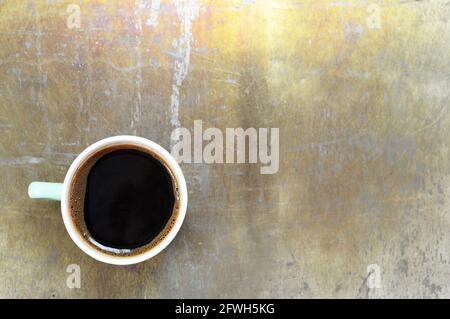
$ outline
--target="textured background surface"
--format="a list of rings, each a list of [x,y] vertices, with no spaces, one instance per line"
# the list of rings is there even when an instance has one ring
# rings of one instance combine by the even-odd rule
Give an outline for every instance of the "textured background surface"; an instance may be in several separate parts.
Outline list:
[[[9,1],[0,1],[0,297],[299,297],[450,297],[450,211],[449,105],[450,63],[450,6],[448,1],[380,1],[381,29],[368,28],[368,1],[73,1],[81,6],[81,29],[69,29],[66,25],[68,1]],[[101,138],[119,134],[134,134],[147,137],[169,148],[171,131],[178,125],[191,128],[195,119],[203,120],[203,127],[280,127],[280,169],[277,175],[259,175],[259,165],[182,164],[189,187],[190,202],[187,217],[180,233],[168,249],[148,262],[128,267],[104,265],[83,254],[68,237],[60,215],[59,204],[28,200],[25,190],[31,180],[61,181],[70,163],[83,148]],[[81,265],[82,289],[66,288],[66,266],[73,263]],[[365,284],[368,264],[378,264],[381,269],[381,289],[368,289]]]

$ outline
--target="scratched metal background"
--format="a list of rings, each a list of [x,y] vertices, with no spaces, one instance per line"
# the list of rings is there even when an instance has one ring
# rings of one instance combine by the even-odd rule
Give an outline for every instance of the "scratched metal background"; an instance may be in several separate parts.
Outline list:
[[[374,1],[381,6],[381,29],[370,29],[367,24],[369,1],[154,1],[8,1],[0,1],[0,297],[76,298],[81,297],[346,297],[450,297],[450,211],[450,139],[449,104],[450,64],[450,7],[448,1]],[[84,255],[68,238],[56,203],[28,200],[25,190],[31,180],[61,181],[71,161],[84,147],[101,138],[118,134],[138,134],[170,147],[170,132],[177,126],[192,128],[194,119],[202,119],[204,127],[280,127],[280,169],[277,175],[259,175],[259,165],[225,165],[183,164],[191,197],[187,217],[181,232],[168,249],[150,261],[130,267],[118,267],[101,264]],[[82,289],[66,288],[66,266],[73,263],[81,265]],[[66,8],[71,2],[81,5],[81,29],[68,29]],[[381,267],[381,289],[368,289],[365,283],[370,263]]]

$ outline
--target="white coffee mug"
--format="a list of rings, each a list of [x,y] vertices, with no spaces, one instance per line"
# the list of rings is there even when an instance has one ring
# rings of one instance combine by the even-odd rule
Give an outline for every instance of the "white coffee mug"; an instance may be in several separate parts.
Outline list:
[[[188,196],[185,178],[179,165],[169,152],[159,145],[147,139],[141,137],[124,135],[111,137],[99,141],[91,145],[78,155],[78,156],[71,165],[66,175],[63,183],[32,182],[29,186],[28,193],[30,198],[37,198],[55,200],[61,200],[61,210],[64,223],[67,230],[71,238],[80,249],[90,256],[101,262],[117,265],[128,265],[138,263],[146,260],[156,255],[169,245],[178,232],[183,222],[186,213]],[[178,201],[179,207],[177,216],[175,222],[163,239],[153,247],[137,255],[125,256],[112,255],[94,248],[87,241],[79,232],[70,213],[69,193],[72,182],[79,167],[92,156],[102,149],[121,145],[134,145],[141,148],[148,149],[151,153],[156,154],[165,165],[170,169],[177,184],[179,197]]]

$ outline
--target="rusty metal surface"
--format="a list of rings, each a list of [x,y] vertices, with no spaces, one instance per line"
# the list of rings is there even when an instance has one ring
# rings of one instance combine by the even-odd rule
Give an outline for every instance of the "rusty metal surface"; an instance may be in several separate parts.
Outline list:
[[[449,103],[450,65],[449,57],[450,9],[447,1],[377,1],[382,11],[379,28],[370,28],[368,1],[73,1],[81,7],[80,28],[67,27],[69,1],[0,1],[0,285],[0,297],[78,298],[83,297],[274,297],[300,298],[323,297],[450,297],[449,243],[450,142]],[[83,254],[68,237],[60,215],[59,204],[27,199],[26,188],[31,180],[62,181],[69,164],[84,147],[104,137],[120,134],[134,134],[149,138],[169,149],[171,132],[177,125],[191,129],[195,120],[203,120],[203,127],[280,127],[280,167],[277,174],[261,175],[257,164],[182,164],[189,188],[190,203],[184,226],[169,248],[148,262],[126,268],[102,264]],[[73,263],[81,266],[82,288],[68,290],[66,266]],[[367,266],[376,263],[381,268],[381,288],[371,290],[366,286]]]

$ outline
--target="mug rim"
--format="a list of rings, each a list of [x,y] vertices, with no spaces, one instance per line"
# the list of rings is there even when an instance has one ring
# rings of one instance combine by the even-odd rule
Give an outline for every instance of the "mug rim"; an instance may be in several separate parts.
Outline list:
[[[83,150],[75,159],[70,166],[67,172],[64,180],[61,198],[61,211],[64,223],[70,237],[81,250],[96,260],[106,263],[116,265],[128,265],[135,264],[150,259],[159,253],[169,245],[179,231],[184,220],[187,208],[187,188],[185,179],[181,169],[175,159],[168,151],[158,144],[145,138],[131,135],[119,135],[102,139],[92,144]],[[92,155],[96,152],[109,146],[117,145],[119,144],[132,144],[146,148],[158,155],[171,170],[178,185],[179,197],[179,205],[178,214],[174,224],[163,239],[153,247],[137,255],[127,256],[113,256],[96,249],[89,245],[87,241],[79,232],[76,227],[70,214],[69,193],[71,184],[78,168]]]

